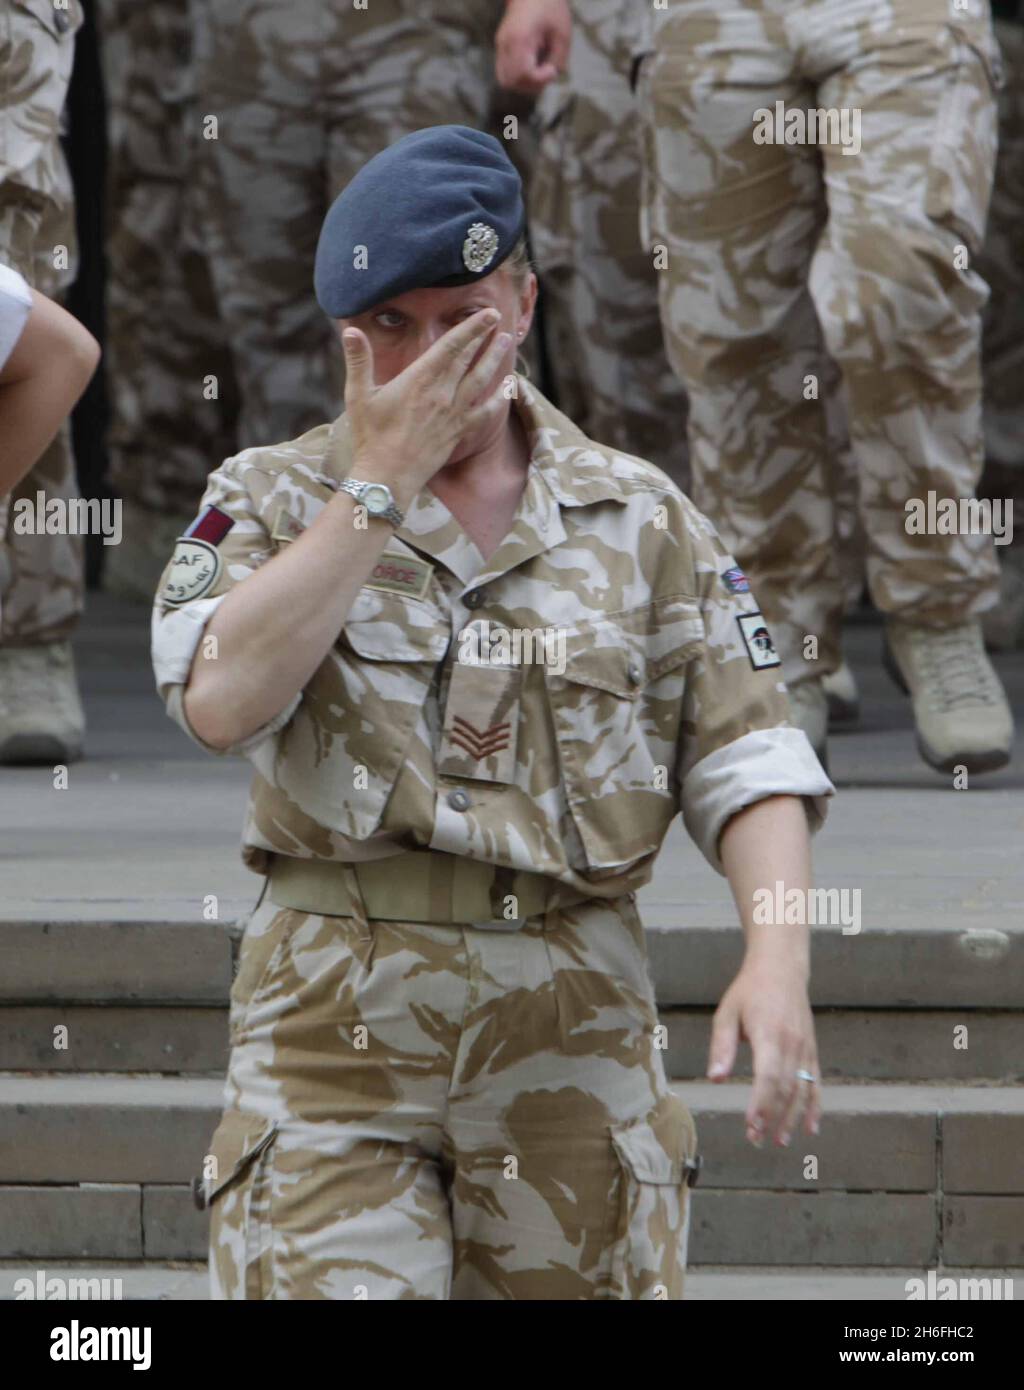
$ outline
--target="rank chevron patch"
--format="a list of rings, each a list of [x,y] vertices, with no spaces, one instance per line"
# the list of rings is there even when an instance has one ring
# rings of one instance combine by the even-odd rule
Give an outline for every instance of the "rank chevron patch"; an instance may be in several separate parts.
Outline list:
[[[450,741],[462,748],[479,761],[509,746],[511,727],[509,721],[493,724],[486,729],[479,729],[461,716],[454,714],[452,721],[452,729],[450,733]]]

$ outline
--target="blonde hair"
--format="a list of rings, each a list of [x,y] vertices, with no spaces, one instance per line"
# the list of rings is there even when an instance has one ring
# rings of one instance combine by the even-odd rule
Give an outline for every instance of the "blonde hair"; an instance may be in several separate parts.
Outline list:
[[[518,240],[512,250],[498,269],[506,269],[516,284],[517,288],[522,288],[533,269],[530,259],[526,236],[522,235]]]

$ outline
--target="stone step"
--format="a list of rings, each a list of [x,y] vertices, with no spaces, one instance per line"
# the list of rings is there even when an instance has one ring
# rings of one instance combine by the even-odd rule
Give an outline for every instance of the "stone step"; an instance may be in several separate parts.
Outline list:
[[[743,1116],[751,1098],[749,1082],[688,1082],[672,1085],[695,1115],[705,1166],[704,1181],[722,1187],[809,1190],[936,1192],[1024,1196],[1024,1090],[1018,1087],[905,1084],[825,1084],[821,1133],[813,1137],[798,1131],[789,1149],[769,1143],[757,1151],[744,1138]],[[222,1107],[222,1081],[217,1078],[99,1075],[1,1075],[0,1083],[0,1183],[186,1183],[198,1169]],[[808,1154],[815,1156],[817,1175],[804,1175]]]
[[[686,1283],[686,1299],[693,1301],[907,1301],[909,1281],[923,1279],[927,1288],[927,1271],[910,1268],[857,1268],[697,1265],[691,1260]],[[204,1261],[149,1261],[89,1263],[38,1261],[0,1261],[0,1302],[37,1296],[82,1299],[107,1297],[150,1301],[179,1300],[202,1301],[209,1299],[208,1271]],[[935,1280],[954,1278],[963,1291],[960,1296],[1024,1299],[1024,1280],[1021,1269],[959,1268],[935,1270]]]
[[[821,1071],[826,1081],[899,1083],[1019,1083],[1024,1077],[1024,1018],[1020,1012],[1008,1010],[930,1009],[865,1009],[816,1006],[815,1025]],[[683,1079],[707,1075],[713,1009],[661,1009],[658,1016],[666,1029],[664,1061],[668,1076]],[[748,1077],[752,1074],[751,1048],[745,1043],[738,1049],[736,1075]]]
[[[0,1006],[0,1063],[5,1071],[82,1072],[143,1072],[223,1075],[228,1063],[228,1012],[225,1006],[35,1004]]]
[[[696,1116],[707,1181],[721,1187],[815,1190],[932,1192],[1024,1195],[1024,1090],[1018,1087],[911,1084],[825,1084],[820,1135],[797,1134],[789,1149],[770,1144],[758,1151],[745,1140],[743,1118],[750,1096],[749,1082],[685,1082],[672,1085]],[[199,1165],[221,1110],[223,1085],[219,1078],[101,1075],[1,1075],[0,1089],[0,1183],[172,1183],[189,1181]],[[803,1171],[807,1154],[816,1155],[817,1175],[809,1180]]]
[[[5,949],[0,1004],[24,1005],[32,1003],[224,1005],[230,990],[232,946],[240,925],[197,921],[11,920],[0,924]],[[865,1009],[1020,1009],[1024,995],[1024,914],[994,918],[991,908],[982,903],[926,928],[898,919],[871,922],[857,935],[843,935],[839,928],[819,928],[813,933],[812,1000],[817,1006]],[[662,1006],[714,1007],[735,973],[743,954],[743,936],[724,906],[717,902],[686,907],[686,928],[679,927],[680,910],[653,895],[643,903],[652,976]]]
[[[694,1190],[689,1253],[693,1265],[801,1265],[935,1268],[940,1260],[950,1268],[1016,1269],[1024,1283],[1024,1197],[892,1192],[796,1192],[700,1187]],[[198,1260],[206,1257],[209,1217],[195,1207],[190,1189],[182,1184],[0,1185],[0,1260]]]
[[[994,930],[992,912],[980,910],[971,921],[925,929],[910,923],[891,922],[846,937],[831,927],[812,931],[811,998],[815,1006],[872,1009],[917,1008],[1020,1009],[1024,994],[1024,929],[1019,925]],[[659,1002],[665,1006],[716,1005],[741,964],[745,944],[739,926],[723,925],[682,929],[672,924],[679,912],[654,904],[643,909],[650,966]]]
[[[4,967],[0,990],[0,1004],[75,1003],[225,1005],[231,985],[233,928],[220,923],[171,921],[157,922],[86,921],[70,919],[57,921],[0,923],[0,935],[4,942]]]
[[[826,1085],[821,1135],[798,1134],[790,1147],[754,1149],[744,1139],[743,1115],[750,1098],[747,1084],[693,1082],[675,1086],[695,1115],[704,1167],[695,1194],[692,1257],[696,1263],[734,1264],[935,1265],[1024,1266],[1024,1093],[1019,1088],[918,1085]],[[205,1249],[205,1215],[194,1208],[188,1184],[198,1170],[221,1109],[221,1081],[207,1078],[6,1075],[0,1083],[0,1258],[185,1259],[200,1257]]]
[[[223,1075],[228,1059],[228,1021],[226,1005],[96,1005],[42,1003],[0,1006],[0,1064],[5,1071],[82,1072],[148,1072]],[[823,1076],[830,1080],[998,1082],[1017,1083],[1024,1079],[1024,1053],[1020,1045],[1024,1024],[1020,1013],[1008,1010],[850,1009],[819,1007],[815,1014]],[[671,1077],[688,1078],[705,1074],[713,1010],[709,1008],[663,1008],[659,1016],[665,1028],[665,1067]],[[745,1044],[739,1052],[736,1075],[750,1076],[750,1050]]]

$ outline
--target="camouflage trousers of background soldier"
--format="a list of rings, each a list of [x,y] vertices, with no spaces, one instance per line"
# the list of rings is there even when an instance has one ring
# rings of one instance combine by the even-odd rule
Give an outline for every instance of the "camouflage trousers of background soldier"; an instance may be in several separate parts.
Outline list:
[[[528,195],[531,241],[541,285],[545,336],[556,404],[590,437],[646,459],[663,469],[683,491],[689,491],[686,395],[668,362],[658,309],[658,277],[650,250],[640,240],[641,149],[639,115],[630,85],[630,68],[640,9],[628,0],[590,0],[575,9],[568,73],[545,89],[537,104],[538,151]]]
[[[821,0],[795,7],[786,0],[674,0],[658,14],[638,83],[646,149],[645,244],[664,247],[668,262],[658,281],[670,358],[688,390],[694,499],[715,521],[751,577],[775,633],[789,687],[835,670],[845,593],[836,548],[836,478],[829,459],[833,438],[821,390],[826,353],[842,373],[872,596],[885,615],[939,629],[975,618],[995,601],[997,569],[990,535],[907,535],[905,505],[909,498],[973,496],[982,468],[980,337],[986,287],[973,267],[982,245],[995,156],[999,57],[982,0],[952,11],[926,0]],[[816,109],[858,113],[858,149],[820,138],[755,140],[755,112],[777,113],[777,102],[792,115]],[[818,639],[808,660],[807,635]]]
[[[1017,23],[996,18],[994,27],[1004,63],[1005,80],[998,96],[998,150],[984,249],[975,267],[991,291],[983,316],[982,341],[983,412],[985,464],[978,495],[1013,502],[1016,518],[1024,517],[1024,399],[1019,386],[1024,377],[1024,9]],[[856,464],[846,438],[845,409],[838,394],[832,398],[834,435],[831,454],[836,473],[837,535],[847,606],[853,606],[863,588],[866,542],[858,511]],[[983,621],[989,645],[1006,648],[1024,641],[1024,535],[1015,528],[1013,541],[1001,550],[1001,601],[998,609],[986,611]]]

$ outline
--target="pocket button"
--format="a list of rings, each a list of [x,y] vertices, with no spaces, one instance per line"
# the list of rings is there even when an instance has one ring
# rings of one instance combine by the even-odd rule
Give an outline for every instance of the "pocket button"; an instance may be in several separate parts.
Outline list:
[[[638,686],[642,680],[642,672],[641,667],[634,662],[629,664],[627,671],[628,678],[631,684]]]

